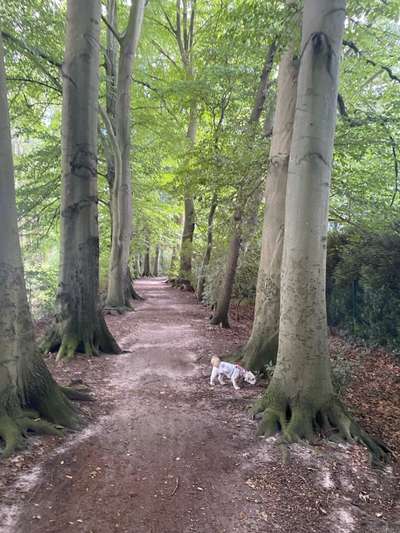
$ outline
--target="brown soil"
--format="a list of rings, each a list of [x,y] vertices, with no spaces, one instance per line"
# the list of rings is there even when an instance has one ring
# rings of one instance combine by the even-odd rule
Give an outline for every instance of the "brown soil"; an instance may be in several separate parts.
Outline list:
[[[82,379],[95,393],[97,402],[81,406],[88,417],[87,429],[64,438],[32,438],[28,451],[1,464],[0,493],[0,533],[117,532],[141,533],[322,532],[400,532],[400,512],[398,487],[392,465],[381,470],[371,470],[366,452],[358,446],[341,446],[325,443],[316,446],[296,445],[284,448],[274,439],[255,438],[255,424],[247,414],[247,409],[263,389],[264,383],[235,392],[231,386],[209,388],[209,355],[232,353],[243,340],[249,325],[241,323],[228,332],[208,326],[206,309],[197,304],[192,294],[171,288],[158,279],[138,281],[137,288],[147,300],[136,304],[136,312],[108,318],[109,324],[126,353],[118,356],[89,359],[79,357],[68,366],[58,368],[49,360],[57,379],[67,384],[70,379]],[[379,421],[373,426],[373,402],[368,407],[370,427],[379,434]]]

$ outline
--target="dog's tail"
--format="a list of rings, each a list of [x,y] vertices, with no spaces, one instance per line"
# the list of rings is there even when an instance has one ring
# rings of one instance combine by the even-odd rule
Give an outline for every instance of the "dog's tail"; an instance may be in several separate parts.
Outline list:
[[[217,367],[219,366],[221,361],[219,357],[215,356],[212,356],[211,359],[211,364],[213,367]]]

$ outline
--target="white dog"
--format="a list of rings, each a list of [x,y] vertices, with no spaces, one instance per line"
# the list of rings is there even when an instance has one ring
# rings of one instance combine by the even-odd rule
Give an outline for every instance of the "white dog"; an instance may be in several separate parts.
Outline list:
[[[256,382],[256,378],[252,372],[247,370],[243,368],[239,365],[221,361],[217,356],[213,356],[211,359],[212,370],[210,378],[210,384],[211,386],[215,384],[215,380],[218,376],[219,383],[223,385],[225,382],[224,378],[228,377],[231,381],[235,390],[240,389],[238,382],[239,379],[242,379],[248,383],[254,385]]]

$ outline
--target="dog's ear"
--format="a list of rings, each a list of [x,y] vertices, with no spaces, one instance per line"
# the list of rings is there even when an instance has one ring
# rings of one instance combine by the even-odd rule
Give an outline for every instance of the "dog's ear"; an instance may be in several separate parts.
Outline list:
[[[245,376],[245,380],[249,383],[254,385],[256,382],[256,378],[254,374],[250,371],[246,371]]]

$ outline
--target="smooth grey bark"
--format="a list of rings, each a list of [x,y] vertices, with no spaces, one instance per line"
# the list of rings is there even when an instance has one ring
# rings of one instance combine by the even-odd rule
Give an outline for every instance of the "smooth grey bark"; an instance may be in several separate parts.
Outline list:
[[[142,259],[140,254],[137,254],[136,259],[136,264],[135,271],[136,269],[135,276],[139,278],[142,272]]]
[[[301,57],[298,81],[296,108],[288,175],[285,216],[285,226],[281,289],[281,307],[279,331],[279,344],[276,368],[263,400],[255,408],[264,412],[258,434],[270,435],[281,429],[288,442],[311,438],[320,432],[350,441],[362,441],[380,460],[385,458],[387,449],[369,437],[344,410],[334,393],[331,377],[328,349],[325,293],[326,251],[329,194],[335,129],[338,85],[338,69],[345,15],[345,0],[305,0],[302,31]]]
[[[165,261],[164,248],[162,247],[160,247],[160,251],[159,268],[159,274],[162,275],[165,273]]]
[[[145,298],[140,295],[136,290],[133,283],[134,283],[134,276],[133,276],[130,268],[128,268],[128,278],[129,290],[131,299],[141,301],[143,301]]]
[[[330,377],[328,353],[325,292],[326,240],[328,217],[328,207],[336,116],[336,107],[338,87],[338,70],[345,11],[345,0],[305,0],[304,10],[300,66],[295,117],[289,166],[285,213],[285,228],[282,270],[280,327],[278,361],[271,386],[284,386],[290,395],[299,393],[302,397],[318,403],[332,397],[333,391]]]
[[[242,224],[244,213],[245,204],[250,198],[245,199],[242,190],[236,201],[236,207],[233,214],[232,227],[232,232],[227,259],[227,264],[223,283],[219,292],[215,312],[211,319],[211,324],[216,325],[220,325],[225,328],[229,328],[229,310],[240,252],[242,240]],[[262,70],[252,110],[250,115],[246,133],[249,150],[257,128],[262,112],[266,98],[269,80],[273,65],[276,49],[276,45],[274,41],[268,49]]]
[[[185,181],[184,190],[184,216],[180,255],[180,271],[179,275],[181,279],[192,284],[192,266],[193,244],[193,239],[195,227],[195,208],[192,193],[186,179]],[[188,143],[192,146],[195,144],[197,125],[197,115],[196,104],[193,103],[190,110],[189,124],[187,134]]]
[[[234,284],[236,271],[240,252],[241,238],[241,228],[242,214],[239,208],[235,213],[233,234],[230,241],[226,268],[223,283],[219,294],[216,311],[211,320],[211,324],[216,325],[220,325],[225,328],[230,328],[228,317],[230,302]]]
[[[177,252],[177,247],[173,246],[171,255],[171,259],[169,268],[168,273],[168,278],[170,279],[174,277],[177,269],[177,263],[178,259]]]
[[[196,0],[177,0],[176,5],[176,25],[173,29],[173,34],[176,40],[178,46],[186,81],[194,82],[195,76],[193,61],[193,49],[195,33],[196,5]],[[193,240],[195,225],[195,207],[192,193],[187,178],[185,178],[184,185],[184,214],[180,253],[179,276],[178,280],[187,287],[192,287],[192,268]],[[197,105],[196,98],[193,97],[189,107],[189,118],[186,136],[188,143],[189,151],[195,143],[198,119],[197,114]]]
[[[8,456],[24,446],[24,436],[28,430],[48,433],[61,434],[53,424],[60,424],[70,427],[76,426],[78,422],[77,414],[65,395],[52,378],[37,349],[34,337],[34,330],[27,298],[17,223],[13,161],[4,62],[4,55],[2,38],[0,32],[0,211],[2,217],[0,227],[0,299],[2,306],[2,313],[0,319],[0,440],[4,445],[0,452],[0,456]]]
[[[145,277],[150,277],[151,275],[150,262],[150,242],[149,240],[146,244],[143,265],[143,271],[142,276]]]
[[[106,308],[122,310],[131,307],[131,300],[134,296],[129,271],[129,257],[132,232],[132,190],[130,164],[131,144],[131,115],[130,111],[133,65],[137,50],[142,26],[146,0],[136,0],[131,6],[126,31],[118,40],[120,49],[119,53],[116,89],[115,114],[114,126],[110,117],[107,125],[114,151],[115,165],[115,177],[112,190],[111,201],[113,215],[112,220],[113,225]]]
[[[204,293],[207,271],[211,258],[212,249],[213,241],[213,226],[215,214],[218,205],[217,200],[217,196],[218,195],[214,194],[211,201],[210,212],[209,210],[207,229],[207,243],[198,280],[197,291],[196,290],[198,302],[202,302]]]
[[[242,361],[245,367],[254,370],[261,370],[268,362],[275,363],[278,346],[280,307],[280,284],[285,212],[286,186],[297,92],[298,60],[295,56],[295,51],[292,47],[283,54],[279,68],[277,98],[270,155],[270,167],[266,182],[265,195],[266,203],[265,208],[260,262],[257,283],[255,313],[251,335],[242,353]]]
[[[161,245],[157,244],[155,249],[155,253],[154,258],[152,275],[155,277],[157,277],[159,276],[159,272],[160,252],[160,246]]]
[[[65,56],[63,66],[62,152],[61,244],[59,284],[56,302],[56,317],[54,326],[46,340],[48,350],[58,349],[57,360],[70,359],[78,350],[91,356],[101,352],[116,353],[120,351],[108,329],[99,307],[99,249],[97,195],[97,131],[99,76],[99,41],[101,6],[100,0],[88,0],[83,4],[77,0],[67,0],[67,26]]]
[[[118,43],[116,37],[109,29],[106,34],[105,68],[106,72],[106,111],[112,126],[115,130],[116,103],[117,85],[117,62],[118,58],[117,51]],[[115,171],[114,154],[112,149],[108,143],[104,143],[105,153],[107,165],[107,180],[111,195],[115,178]],[[107,0],[107,16],[111,26],[116,28],[117,6],[116,0]],[[112,209],[111,214],[112,217]]]

